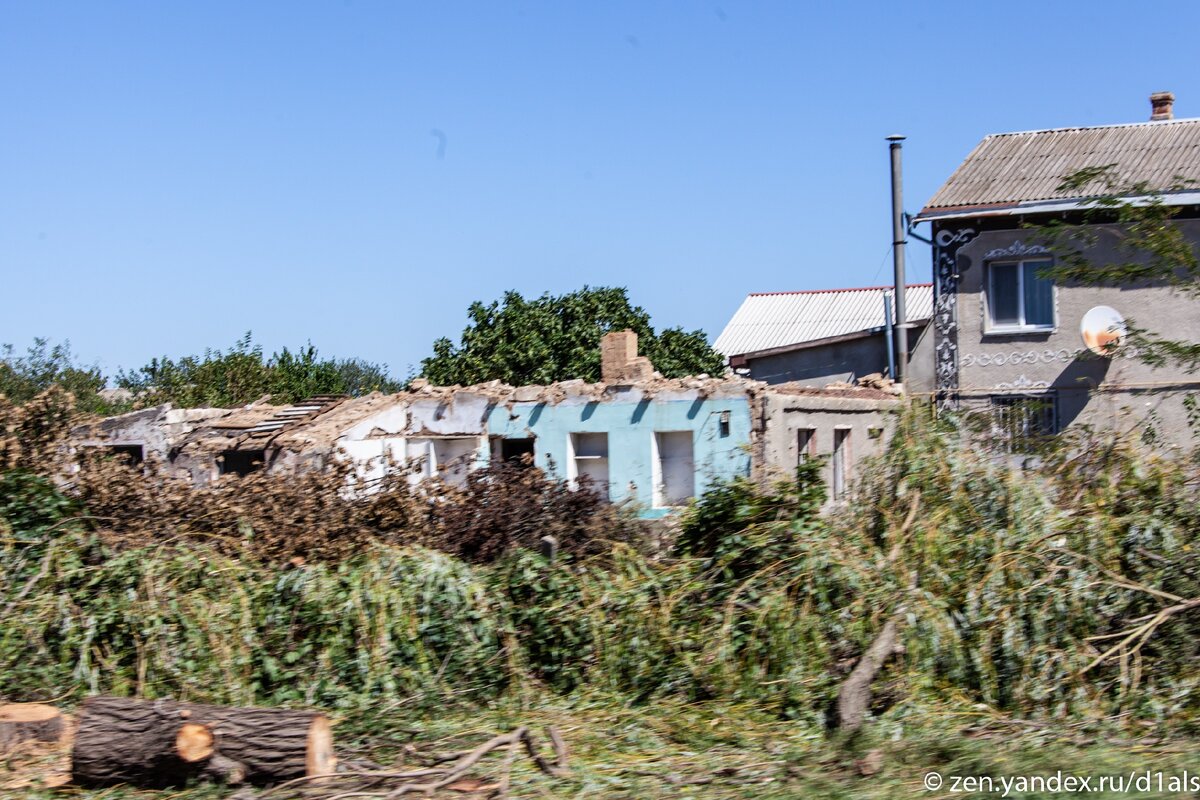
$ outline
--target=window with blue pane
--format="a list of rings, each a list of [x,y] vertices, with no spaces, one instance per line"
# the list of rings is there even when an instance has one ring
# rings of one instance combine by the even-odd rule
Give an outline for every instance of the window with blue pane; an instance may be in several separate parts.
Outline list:
[[[1052,265],[1048,259],[990,263],[987,268],[986,299],[988,314],[988,331],[1000,331],[1048,330],[1054,328],[1053,282],[1040,274]]]

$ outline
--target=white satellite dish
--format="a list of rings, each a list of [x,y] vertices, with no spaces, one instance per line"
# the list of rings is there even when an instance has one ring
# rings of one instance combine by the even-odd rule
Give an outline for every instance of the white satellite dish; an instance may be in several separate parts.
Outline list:
[[[1127,334],[1127,327],[1123,316],[1114,308],[1107,306],[1095,306],[1083,316],[1081,323],[1081,333],[1084,344],[1094,354],[1104,357],[1110,357],[1124,340]]]

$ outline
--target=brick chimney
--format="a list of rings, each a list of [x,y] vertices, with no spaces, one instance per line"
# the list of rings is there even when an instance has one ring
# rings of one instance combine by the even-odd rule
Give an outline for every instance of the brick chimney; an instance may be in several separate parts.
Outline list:
[[[623,384],[652,378],[654,370],[652,364],[648,358],[637,355],[637,334],[630,329],[606,333],[601,340],[601,380],[606,383]]]
[[[1170,92],[1157,92],[1150,95],[1150,101],[1152,105],[1152,113],[1150,117],[1150,121],[1157,121],[1170,120],[1174,118],[1173,109],[1173,104],[1176,97]]]

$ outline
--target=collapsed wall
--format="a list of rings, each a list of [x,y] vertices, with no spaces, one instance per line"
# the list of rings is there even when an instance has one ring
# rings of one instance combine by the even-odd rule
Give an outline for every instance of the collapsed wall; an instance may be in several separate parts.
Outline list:
[[[569,380],[541,386],[511,386],[497,381],[471,386],[438,387],[416,379],[405,392],[356,398],[321,396],[283,407],[266,399],[237,409],[175,409],[165,406],[112,418],[73,432],[76,447],[140,446],[154,454],[154,468],[202,487],[228,474],[321,468],[338,461],[352,465],[356,489],[368,491],[396,468],[404,469],[413,484],[436,477],[452,484],[463,482],[470,471],[499,460],[522,460],[574,485],[587,484],[613,501],[635,505],[643,517],[663,516],[713,485],[740,476],[766,480],[791,473],[803,458],[826,458],[826,473],[835,496],[842,493],[856,462],[880,449],[900,400],[882,389],[849,386],[819,389],[786,384],[773,386],[733,375],[664,379],[636,349],[636,334],[626,331],[607,334],[602,344],[602,381]]]

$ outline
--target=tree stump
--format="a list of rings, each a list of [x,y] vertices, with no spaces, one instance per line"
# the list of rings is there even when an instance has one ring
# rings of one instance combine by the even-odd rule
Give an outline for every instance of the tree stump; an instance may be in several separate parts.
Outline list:
[[[59,742],[64,732],[64,723],[62,714],[58,709],[50,705],[30,703],[0,704],[0,754],[25,741]]]
[[[333,773],[335,764],[329,720],[321,713],[260,708],[211,706],[162,700],[148,701],[97,696],[84,702],[80,712],[72,755],[72,776],[76,784],[97,786],[121,783],[154,788],[180,785],[191,779],[219,780],[231,784],[246,783],[262,785],[299,777]]]

